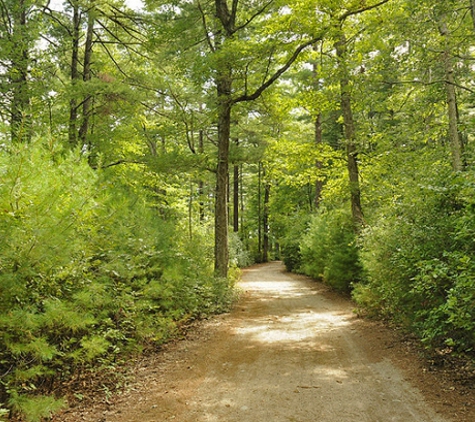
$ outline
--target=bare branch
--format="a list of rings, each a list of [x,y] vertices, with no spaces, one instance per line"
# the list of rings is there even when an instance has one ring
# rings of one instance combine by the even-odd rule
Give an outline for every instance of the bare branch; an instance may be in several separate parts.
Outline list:
[[[317,42],[322,40],[327,30],[327,29],[322,32],[322,34],[298,46],[282,67],[281,67],[266,81],[250,95],[245,94],[234,99],[232,102],[234,104],[241,102],[252,101],[260,97],[262,93],[278,80],[292,65],[296,61],[300,54],[303,50]]]
[[[43,8],[43,12],[51,19],[64,29],[65,29],[69,36],[72,36],[72,33],[69,27],[60,19],[56,16],[58,14],[56,12],[49,8],[49,4]]]
[[[95,166],[91,167],[95,170],[100,169],[104,169],[112,167],[119,165],[126,164],[136,164],[145,165],[145,163],[144,162],[128,160],[123,159],[115,162],[110,163],[105,165],[97,166]]]
[[[124,75],[127,79],[130,79],[130,76],[126,73],[115,59],[110,51],[107,46],[106,43],[102,42],[101,38],[100,37],[96,32],[95,34],[96,36],[99,41],[99,43],[103,48],[120,73]]]
[[[452,82],[445,80],[447,81],[443,81],[447,84],[450,84],[456,87],[469,92],[473,94],[475,94],[475,90],[469,88],[465,86],[458,84],[454,82]]]
[[[47,42],[48,44],[52,45],[57,48],[59,48],[60,45],[57,43],[53,41],[49,38],[42,34],[40,34],[40,38],[41,38]]]
[[[198,1],[198,9],[200,13],[206,40],[209,47],[212,52],[215,52],[215,46],[214,46],[210,37],[208,29],[206,20],[206,16],[202,8],[201,4],[202,3]]]
[[[364,12],[377,8],[390,1],[391,0],[381,0],[381,1],[375,4],[367,6],[354,10],[349,10],[340,16],[339,15],[338,21],[342,22],[348,18],[348,17],[363,13]]]
[[[252,21],[263,13],[264,13],[267,8],[274,2],[274,0],[270,0],[261,8],[254,13],[247,21],[233,30],[233,34],[234,33],[248,26]],[[236,8],[237,6],[237,0],[236,2]],[[233,6],[234,8],[234,4],[233,2]]]
[[[148,57],[136,49],[131,47],[131,45],[136,45],[138,44],[129,43],[125,43],[117,36],[103,24],[100,20],[96,20],[96,21],[112,38],[116,40],[118,45],[120,45],[124,46],[127,50],[131,51],[141,57],[148,59]],[[100,43],[103,43],[102,39]],[[99,35],[98,38],[99,40]]]

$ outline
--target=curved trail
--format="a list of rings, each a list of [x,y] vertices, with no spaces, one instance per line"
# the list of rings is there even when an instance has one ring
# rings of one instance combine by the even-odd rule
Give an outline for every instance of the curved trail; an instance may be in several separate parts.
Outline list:
[[[280,263],[253,266],[244,271],[241,287],[244,291],[242,299],[232,312],[204,324],[199,336],[178,343],[165,352],[164,357],[150,367],[138,369],[138,384],[98,419],[88,419],[87,412],[76,416],[76,421],[85,420],[124,422],[160,422],[164,421],[191,422],[379,422],[397,421],[440,422],[449,421],[424,401],[423,394],[405,379],[406,375],[391,360],[395,356],[384,346],[374,344],[377,337],[363,322],[354,316],[351,303],[327,292],[326,288],[305,278],[286,273]]]

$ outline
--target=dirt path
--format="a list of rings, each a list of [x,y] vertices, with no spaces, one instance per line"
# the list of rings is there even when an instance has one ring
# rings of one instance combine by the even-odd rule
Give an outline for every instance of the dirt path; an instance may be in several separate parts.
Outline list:
[[[135,379],[128,392],[105,408],[78,408],[60,416],[61,422],[78,421],[111,422],[261,422],[358,422],[419,421],[436,422],[465,420],[451,402],[454,392],[446,386],[437,386],[431,375],[424,372],[411,357],[404,355],[383,328],[355,317],[351,303],[334,295],[323,286],[305,278],[286,273],[279,262],[255,267],[245,270],[241,287],[244,292],[241,301],[231,313],[206,322],[186,339],[170,346],[161,354],[137,365]]]

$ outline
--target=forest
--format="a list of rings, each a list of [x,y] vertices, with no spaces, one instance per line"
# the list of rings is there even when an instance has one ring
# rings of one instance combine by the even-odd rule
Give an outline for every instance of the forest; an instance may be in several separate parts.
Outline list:
[[[0,420],[18,416],[29,422],[41,421],[67,404],[56,392],[60,384],[119,365],[131,355],[155,348],[174,336],[187,322],[227,310],[233,301],[240,267],[282,258],[288,270],[309,275],[354,298],[358,314],[388,320],[416,336],[428,350],[473,357],[475,340],[475,0],[146,0],[134,3],[121,0],[0,0]]]

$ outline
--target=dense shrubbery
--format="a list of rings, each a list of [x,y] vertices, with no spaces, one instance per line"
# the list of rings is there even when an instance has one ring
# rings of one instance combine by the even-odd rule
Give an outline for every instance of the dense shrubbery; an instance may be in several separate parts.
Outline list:
[[[0,292],[0,373],[0,405],[21,413],[30,421],[36,421],[62,405],[61,399],[36,394],[37,388],[52,385],[71,376],[78,369],[109,364],[128,352],[144,346],[163,342],[172,334],[180,322],[224,309],[232,298],[228,282],[214,279],[212,273],[212,247],[205,238],[191,241],[184,236],[174,220],[165,221],[145,201],[125,187],[112,186],[100,171],[93,171],[86,162],[71,154],[60,155],[43,146],[30,144],[13,151],[1,151],[0,156]]]
[[[246,248],[238,234],[232,231],[229,235],[229,253],[230,265],[237,268],[244,268],[250,266],[253,262],[250,252]]]
[[[290,224],[291,229],[283,240],[290,239],[283,249],[287,268],[321,280],[342,291],[351,291],[361,312],[390,319],[412,331],[431,349],[443,347],[462,353],[475,352],[475,172],[469,168],[456,174],[447,159],[444,147],[432,145],[415,150],[404,147],[380,154],[365,175],[364,195],[367,224],[357,236],[354,232],[348,205],[346,209],[337,203],[342,192],[332,194],[328,188],[326,200],[333,206],[322,207],[309,223],[306,231],[299,229],[297,224]]]
[[[353,283],[359,280],[361,271],[356,243],[355,231],[349,214],[339,209],[318,214],[313,218],[308,231],[301,241],[301,252],[302,258],[301,271],[310,276],[324,281],[334,288],[341,291],[349,291]]]
[[[405,179],[389,180],[397,188],[398,196],[385,201],[372,218],[372,223],[362,234],[362,259],[367,280],[356,288],[354,295],[359,305],[371,313],[386,316],[411,329],[430,347],[450,346],[461,352],[473,351],[475,347],[474,329],[475,325],[475,255],[475,210],[473,172],[455,174],[437,158],[436,150],[410,161],[406,155],[397,163],[402,167],[406,158]]]
[[[280,229],[284,234],[281,240],[281,244],[283,261],[286,267],[287,271],[292,271],[299,272],[302,265],[302,257],[300,243],[303,235],[309,222],[309,218],[306,216],[297,215],[292,218],[283,219],[284,223],[280,222],[284,229]]]

